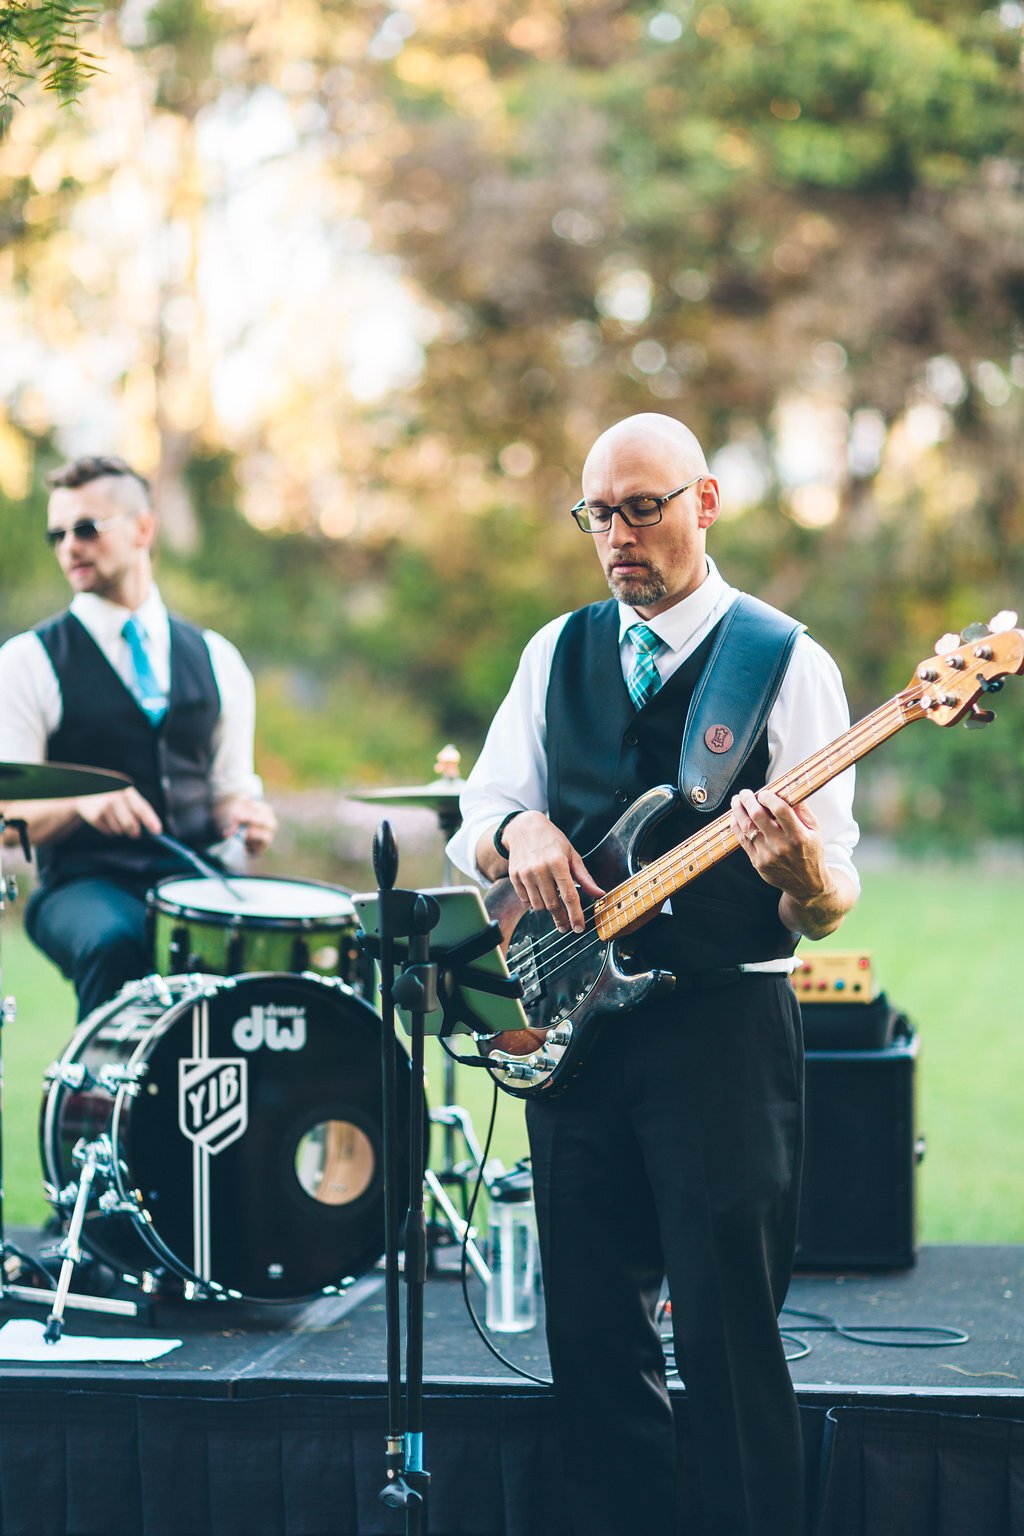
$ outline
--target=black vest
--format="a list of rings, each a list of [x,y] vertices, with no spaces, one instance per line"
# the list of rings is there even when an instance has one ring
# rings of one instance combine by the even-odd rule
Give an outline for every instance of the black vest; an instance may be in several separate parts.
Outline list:
[[[579,610],[566,621],[555,648],[546,701],[549,816],[583,855],[603,839],[626,808],[643,793],[656,785],[677,783],[683,731],[691,699],[714,643],[717,626],[640,711],[635,711],[623,679],[619,651],[619,611],[613,600]],[[791,955],[797,939],[778,920],[779,891],[762,881],[742,851],[736,851],[672,898],[672,915],[655,918],[630,941],[646,962],[678,973]],[[663,852],[700,830],[708,821],[684,801],[656,828],[646,858]],[[731,791],[762,788],[767,778],[768,746],[764,730],[738,772]]]
[[[167,715],[156,729],[85,627],[69,611],[39,625],[35,630],[53,665],[62,698],[62,720],[47,742],[47,759],[125,773],[160,816],[165,833],[195,849],[207,846],[219,836],[212,814],[209,780],[213,733],[220,711],[220,699],[207,646],[200,629],[179,619],[170,618],[171,681]],[[82,875],[101,874],[145,884],[181,870],[181,864],[147,839],[112,838],[83,825],[64,841],[37,850],[42,880],[52,882]]]

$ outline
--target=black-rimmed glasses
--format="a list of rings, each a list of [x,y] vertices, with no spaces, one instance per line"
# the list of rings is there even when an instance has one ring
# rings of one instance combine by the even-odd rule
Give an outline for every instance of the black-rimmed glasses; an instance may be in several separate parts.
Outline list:
[[[106,527],[130,515],[126,512],[120,512],[101,519],[83,519],[68,527],[49,527],[46,531],[46,538],[51,547],[57,548],[69,534],[79,541],[88,542],[95,541]]]
[[[608,506],[587,504],[584,498],[571,509],[571,514],[581,530],[590,533],[603,533],[610,529],[613,516],[617,513],[629,527],[651,526],[661,521],[665,504],[686,491],[703,479],[705,475],[699,475],[684,485],[663,496],[648,495],[630,498],[620,504]]]

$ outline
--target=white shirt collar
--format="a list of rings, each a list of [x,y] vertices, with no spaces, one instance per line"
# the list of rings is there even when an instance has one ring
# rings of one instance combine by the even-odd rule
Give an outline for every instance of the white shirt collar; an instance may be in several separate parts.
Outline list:
[[[124,625],[133,611],[94,593],[83,592],[75,595],[69,609],[96,638],[111,643],[120,637]],[[144,602],[135,610],[148,638],[158,638],[167,624],[167,612],[157,586],[152,583]]]
[[[643,622],[661,639],[665,646],[674,651],[682,649],[705,623],[729,591],[728,587],[711,557],[707,557],[707,575],[699,587],[682,599],[651,619],[644,619],[631,607],[619,602],[619,638],[621,643],[630,627],[637,622]]]

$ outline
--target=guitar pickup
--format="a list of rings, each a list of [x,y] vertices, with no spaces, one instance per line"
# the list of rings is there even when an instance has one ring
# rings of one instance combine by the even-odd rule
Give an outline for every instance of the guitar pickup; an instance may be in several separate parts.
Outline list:
[[[522,1002],[528,1006],[539,1001],[544,994],[545,990],[534,951],[532,938],[525,938],[509,947],[507,958],[510,970],[518,979],[522,987]]]

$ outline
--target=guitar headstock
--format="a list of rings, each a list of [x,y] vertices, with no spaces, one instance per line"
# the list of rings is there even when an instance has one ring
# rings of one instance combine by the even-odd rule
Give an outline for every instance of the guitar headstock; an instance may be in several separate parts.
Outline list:
[[[922,662],[902,696],[908,719],[926,718],[939,725],[952,725],[963,719],[967,727],[987,725],[994,717],[994,712],[978,702],[980,697],[998,692],[1005,676],[1024,673],[1024,630],[1017,627],[1018,618],[1015,613],[1001,612],[986,625],[972,624],[961,635],[946,634],[937,642],[935,655]]]

